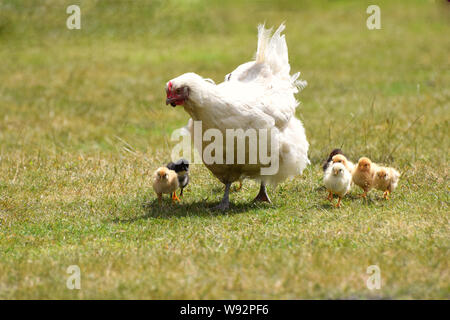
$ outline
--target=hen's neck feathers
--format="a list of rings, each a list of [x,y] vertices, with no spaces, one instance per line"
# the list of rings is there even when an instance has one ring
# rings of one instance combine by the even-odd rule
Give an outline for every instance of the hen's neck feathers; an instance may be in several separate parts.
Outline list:
[[[184,106],[187,112],[196,120],[195,112],[197,108],[205,108],[213,106],[216,101],[220,98],[220,95],[215,84],[204,80],[202,77],[196,74],[186,74],[181,77],[185,77],[185,85],[189,87],[189,97]]]

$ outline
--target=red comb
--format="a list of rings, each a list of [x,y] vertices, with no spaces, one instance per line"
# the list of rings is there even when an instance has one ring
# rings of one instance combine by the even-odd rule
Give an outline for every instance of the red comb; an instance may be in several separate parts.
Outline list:
[[[172,86],[172,82],[169,81],[168,86],[168,90],[170,93]]]

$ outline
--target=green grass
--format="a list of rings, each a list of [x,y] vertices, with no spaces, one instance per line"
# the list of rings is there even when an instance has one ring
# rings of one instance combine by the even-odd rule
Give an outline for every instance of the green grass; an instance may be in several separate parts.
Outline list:
[[[78,299],[89,298],[211,299],[386,298],[450,298],[449,251],[449,123],[450,79],[449,6],[428,1],[377,1],[381,8],[382,30],[369,31],[365,26],[367,1],[230,1],[78,1],[82,11],[82,30],[66,30],[66,8],[73,1],[5,1],[0,2],[0,239],[0,299],[50,298]],[[155,168],[169,160],[172,130],[185,124],[189,116],[180,108],[165,107],[164,83],[183,72],[192,71],[219,81],[239,64],[251,59],[256,47],[256,25],[263,22],[276,26],[285,20],[292,71],[300,70],[310,85],[298,96],[302,103],[296,113],[304,122],[310,144],[311,164],[302,175],[269,190],[273,206],[250,204],[259,187],[253,182],[245,182],[243,191],[231,194],[232,208],[226,215],[208,210],[221,199],[223,186],[201,165],[192,166],[191,181],[181,205],[170,205],[168,199],[163,210],[157,209],[149,177]],[[331,208],[322,185],[321,161],[333,147],[342,147],[354,162],[363,155],[398,168],[403,174],[398,188],[389,202],[381,200],[381,194],[373,191],[367,204],[360,201],[356,188],[344,201],[342,209]],[[381,268],[382,290],[368,291],[366,268],[375,263]],[[75,263],[82,269],[81,290],[66,289],[67,267]]]

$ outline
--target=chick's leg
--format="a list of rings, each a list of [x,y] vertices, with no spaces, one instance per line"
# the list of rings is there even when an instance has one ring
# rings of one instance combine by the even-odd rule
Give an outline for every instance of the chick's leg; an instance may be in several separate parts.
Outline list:
[[[179,201],[181,200],[177,197],[176,192],[173,192],[172,195],[172,202],[175,203],[175,201],[181,202]]]
[[[157,193],[158,199],[159,206],[163,205],[162,204],[162,194],[159,193],[158,195]]]
[[[228,209],[229,207],[229,195],[231,184],[232,183],[226,183],[225,186],[225,190],[224,195],[221,202],[218,205],[213,208],[216,210],[221,210],[223,211]]]
[[[254,202],[265,202],[272,203],[267,193],[266,187],[264,182],[261,182],[261,184],[260,189],[258,194],[254,200]]]

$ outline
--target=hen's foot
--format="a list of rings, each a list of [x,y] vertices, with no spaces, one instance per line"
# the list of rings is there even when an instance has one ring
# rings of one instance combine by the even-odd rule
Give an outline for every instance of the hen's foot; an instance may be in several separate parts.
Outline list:
[[[272,203],[268,195],[267,196],[267,192],[265,184],[262,181],[261,183],[260,190],[258,194],[254,200],[252,201],[257,202],[265,202]]]
[[[229,201],[225,202],[221,201],[223,202],[221,202],[217,205],[212,208],[214,210],[221,211],[225,211],[229,209]]]
[[[215,210],[219,210],[224,211],[228,209],[229,207],[229,193],[231,185],[231,183],[226,183],[225,186],[225,190],[223,198],[221,202],[216,206],[211,209]]]

